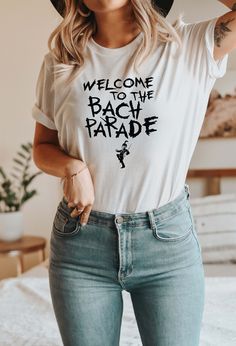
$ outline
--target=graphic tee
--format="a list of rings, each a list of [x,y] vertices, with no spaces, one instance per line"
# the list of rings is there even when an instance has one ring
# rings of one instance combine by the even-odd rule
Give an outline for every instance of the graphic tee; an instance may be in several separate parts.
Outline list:
[[[86,56],[84,69],[70,86],[59,85],[52,91],[54,56],[49,52],[44,56],[37,82],[35,103],[32,110],[32,115],[35,120],[50,129],[57,130],[60,146],[68,155],[83,161],[88,165],[94,183],[95,193],[94,210],[112,213],[144,212],[164,205],[177,197],[184,185],[191,158],[198,139],[206,111],[210,93],[216,79],[222,77],[226,71],[228,54],[216,62],[213,57],[214,41],[214,28],[218,17],[209,20],[190,23],[179,20],[177,29],[182,41],[181,53],[176,53],[178,46],[177,42],[158,43],[154,53],[141,64],[138,76],[132,68],[126,76],[124,71],[130,57],[141,43],[144,33],[140,33],[128,44],[119,48],[109,48],[100,45],[91,38],[86,47]]]

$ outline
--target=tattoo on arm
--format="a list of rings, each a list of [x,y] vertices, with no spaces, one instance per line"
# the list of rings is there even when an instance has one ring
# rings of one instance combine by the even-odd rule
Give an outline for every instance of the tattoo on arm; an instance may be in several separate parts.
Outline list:
[[[236,18],[232,18],[224,22],[221,22],[215,26],[214,35],[214,39],[215,43],[219,48],[223,39],[224,39],[228,32],[229,32],[233,31],[228,28],[228,24],[234,20]],[[236,3],[234,5],[236,8]]]
[[[233,4],[232,11],[236,11],[236,2]]]

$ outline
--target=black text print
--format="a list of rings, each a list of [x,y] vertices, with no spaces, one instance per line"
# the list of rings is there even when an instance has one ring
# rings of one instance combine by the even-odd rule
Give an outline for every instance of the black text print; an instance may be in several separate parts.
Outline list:
[[[113,84],[110,83],[109,79],[94,80],[83,84],[85,92],[87,89],[92,93],[88,98],[88,110],[89,114],[86,115],[86,126],[90,138],[100,136],[107,137],[120,138],[118,137],[132,138],[136,137],[142,133],[148,135],[157,130],[156,125],[158,117],[157,115],[143,114],[145,107],[141,106],[153,99],[153,77],[149,77],[145,79],[139,78],[128,78],[123,81],[120,79],[115,80]],[[100,90],[103,89],[102,94],[106,100],[105,105],[103,98],[101,101],[100,97],[94,96],[94,90]],[[108,95],[104,95],[104,90],[107,91]],[[122,92],[118,90],[122,88]]]

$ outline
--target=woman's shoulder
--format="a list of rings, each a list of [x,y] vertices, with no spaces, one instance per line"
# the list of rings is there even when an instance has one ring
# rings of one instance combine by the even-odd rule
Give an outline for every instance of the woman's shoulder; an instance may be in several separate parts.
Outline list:
[[[58,62],[55,55],[54,56],[54,52],[53,50],[51,51],[46,52],[43,58],[45,64],[48,69],[53,68],[57,63],[58,65]]]
[[[192,22],[189,22],[184,19],[182,14],[182,16],[177,19],[173,25],[182,37],[183,38],[188,38],[192,37],[195,40],[197,35],[202,35],[202,36],[207,33],[209,27],[214,26],[214,25],[217,19],[216,17],[211,18],[206,20],[200,20]]]

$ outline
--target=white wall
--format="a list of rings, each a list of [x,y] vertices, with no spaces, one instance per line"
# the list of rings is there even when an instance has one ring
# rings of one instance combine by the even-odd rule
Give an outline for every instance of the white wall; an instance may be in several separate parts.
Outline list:
[[[56,25],[60,18],[48,0],[33,1],[31,0],[23,0],[19,1],[11,0],[6,1],[0,0],[0,39],[1,45],[0,84],[1,114],[0,137],[0,166],[3,166],[9,173],[13,165],[12,159],[19,149],[21,143],[33,141],[34,129],[35,122],[31,115],[31,109],[34,103],[36,78],[38,74],[43,55],[47,52],[47,39],[50,33]],[[49,238],[52,220],[60,195],[58,178],[45,174],[41,174],[32,184],[31,188],[36,188],[39,194],[23,205],[25,234],[39,235]],[[0,277],[11,276],[15,274],[15,263],[14,259],[8,260],[0,259]],[[37,264],[37,259],[36,255],[25,255],[25,263],[26,269],[33,260]],[[39,171],[32,161],[32,172]]]
[[[34,103],[36,79],[43,56],[47,51],[47,40],[49,35],[60,20],[59,16],[52,6],[49,0],[23,0],[19,1],[11,0],[4,1],[0,0],[0,31],[1,53],[0,75],[1,115],[0,138],[0,166],[4,166],[8,172],[12,164],[12,159],[19,148],[20,144],[29,141],[33,141],[34,127],[35,122],[31,115],[31,109]],[[43,173],[31,186],[38,190],[38,195],[23,206],[25,221],[25,233],[45,236],[49,239],[52,221],[56,206],[61,196],[58,178]],[[236,140],[230,139],[220,140],[207,140],[199,141],[192,159],[191,167],[222,167],[227,166],[236,167],[235,155],[228,155],[235,152],[236,146]],[[209,0],[194,1],[184,0],[177,0],[167,18],[172,22],[180,12],[184,12],[186,21],[192,21],[208,19],[224,13],[228,11],[226,7],[217,1]],[[236,53],[231,53],[228,68],[236,70]],[[236,191],[235,180],[226,185],[224,191]],[[14,267],[6,266],[8,275],[13,275]],[[33,163],[32,170],[38,170]],[[1,260],[0,265],[1,271],[3,267]]]

